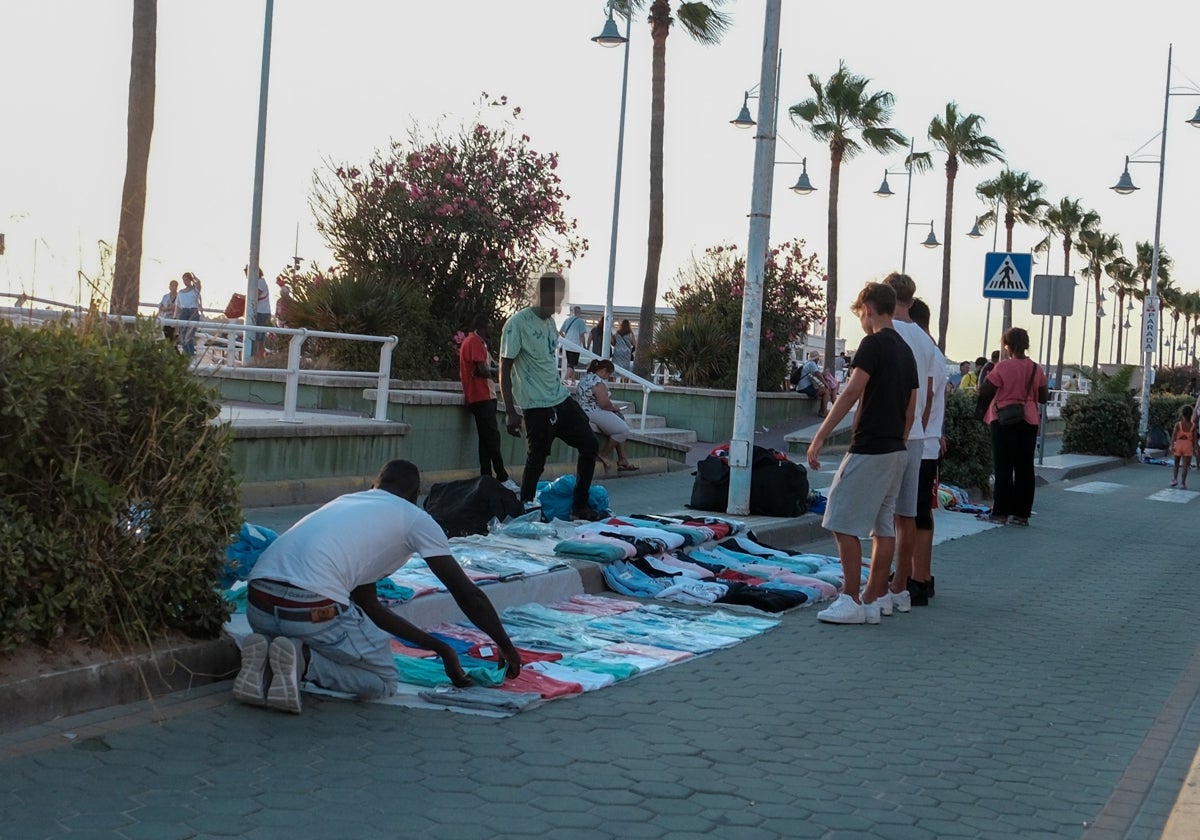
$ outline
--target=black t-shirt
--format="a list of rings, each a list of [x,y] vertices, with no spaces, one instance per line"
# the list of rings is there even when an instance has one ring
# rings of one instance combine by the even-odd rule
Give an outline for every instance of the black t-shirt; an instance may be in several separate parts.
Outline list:
[[[900,451],[906,449],[905,432],[905,420],[909,402],[919,383],[915,359],[911,350],[902,337],[891,327],[863,338],[854,357],[853,365],[869,375],[859,406],[850,452],[864,454],[881,454]]]

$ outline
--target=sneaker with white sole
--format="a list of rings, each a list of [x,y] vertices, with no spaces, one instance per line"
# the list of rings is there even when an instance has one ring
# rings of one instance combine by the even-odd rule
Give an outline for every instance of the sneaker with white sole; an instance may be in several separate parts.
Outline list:
[[[862,604],[864,619],[866,624],[871,625],[878,625],[881,621],[881,604],[879,600]]]
[[[257,706],[266,706],[267,682],[267,671],[269,640],[261,634],[251,633],[243,642],[241,653],[241,667],[233,685],[233,698],[242,703]]]
[[[894,603],[892,593],[886,591],[885,594],[876,600],[874,603],[878,604],[881,616],[891,616],[893,613]]]
[[[817,613],[818,620],[825,623],[842,624],[862,624],[866,622],[866,617],[863,605],[855,601],[849,596],[845,594],[841,594],[824,610]]]
[[[889,593],[894,610],[901,613],[908,613],[911,609],[911,594],[907,591]]]
[[[520,486],[510,478],[501,483],[502,487],[514,493],[520,493]]]
[[[302,708],[300,682],[304,664],[301,641],[281,636],[272,640],[269,647],[269,661],[272,672],[272,676],[265,702],[272,708],[300,715]]]

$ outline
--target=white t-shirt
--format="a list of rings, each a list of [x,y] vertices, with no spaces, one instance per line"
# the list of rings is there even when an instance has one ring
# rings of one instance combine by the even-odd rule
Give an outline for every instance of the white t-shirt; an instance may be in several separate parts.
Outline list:
[[[931,409],[924,439],[924,448],[922,458],[926,460],[935,460],[940,457],[940,439],[944,433],[944,425],[946,394],[948,378],[945,372],[947,359],[930,337],[929,339],[937,357],[939,366],[933,369],[933,397],[934,401]]]
[[[588,327],[585,320],[580,316],[572,315],[565,323],[562,328],[564,338],[586,348],[587,344]]]
[[[912,427],[909,434],[909,440],[924,439],[927,435],[922,423],[928,392],[928,379],[936,375],[938,362],[934,352],[937,348],[928,335],[916,323],[895,319],[892,325],[912,350],[916,362],[919,386],[917,392],[916,410]]]
[[[385,578],[404,565],[414,552],[426,557],[451,555],[447,539],[442,530],[425,511],[385,490],[373,489],[338,497],[300,520],[265,549],[253,567],[249,580],[264,578],[283,582],[324,596],[344,605],[350,604],[350,594],[356,587]]]
[[[270,299],[270,291],[265,277],[259,276],[257,283],[257,297],[256,312],[260,314],[272,315],[272,310]]]

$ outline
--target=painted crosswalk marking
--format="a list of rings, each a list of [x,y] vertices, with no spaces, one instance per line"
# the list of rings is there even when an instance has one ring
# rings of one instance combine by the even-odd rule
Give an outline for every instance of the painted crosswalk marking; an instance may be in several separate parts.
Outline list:
[[[1068,492],[1074,492],[1097,495],[1112,493],[1124,487],[1124,485],[1112,482],[1092,481],[1065,488]]]
[[[1196,491],[1171,488],[1167,488],[1156,492],[1147,497],[1148,500],[1184,504],[1189,503],[1200,494]]]

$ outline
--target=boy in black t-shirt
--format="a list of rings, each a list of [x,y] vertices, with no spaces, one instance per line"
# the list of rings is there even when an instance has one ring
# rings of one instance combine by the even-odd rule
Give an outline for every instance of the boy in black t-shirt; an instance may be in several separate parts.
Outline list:
[[[818,613],[818,619],[826,623],[863,624],[868,619],[860,598],[862,559],[861,539],[872,537],[872,557],[879,560],[871,564],[868,592],[884,591],[895,544],[894,516],[895,502],[907,461],[906,440],[914,419],[918,381],[916,361],[910,348],[891,326],[896,299],[894,289],[884,284],[868,282],[851,307],[867,334],[856,352],[850,379],[812,440],[806,456],[811,470],[820,470],[819,457],[825,438],[860,399],[851,445],[833,480],[822,524],[835,535],[845,580],[844,591],[828,608]]]

